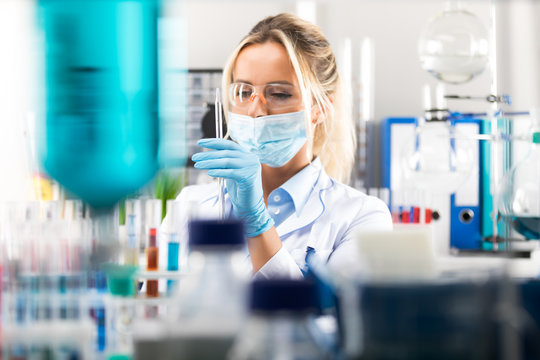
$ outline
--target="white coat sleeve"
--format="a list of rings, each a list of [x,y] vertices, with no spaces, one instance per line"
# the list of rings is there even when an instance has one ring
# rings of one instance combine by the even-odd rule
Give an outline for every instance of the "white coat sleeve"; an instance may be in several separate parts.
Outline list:
[[[303,278],[303,275],[299,267],[290,254],[286,249],[282,246],[280,250],[269,260],[267,262],[258,272],[254,274],[253,278],[256,279],[287,278],[296,279]]]
[[[379,231],[383,232],[388,231],[392,231],[393,227],[392,220],[389,210],[386,204],[377,198],[369,196],[366,200],[362,209],[357,215],[346,231],[344,235],[336,244],[328,260],[328,268],[338,271],[342,271],[347,269],[360,268],[365,265],[358,263],[362,261],[358,253],[354,238],[357,233],[364,231],[374,232]]]

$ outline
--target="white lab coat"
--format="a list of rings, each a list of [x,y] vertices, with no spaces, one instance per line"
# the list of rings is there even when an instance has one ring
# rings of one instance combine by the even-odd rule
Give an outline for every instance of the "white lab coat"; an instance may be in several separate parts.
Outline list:
[[[330,178],[322,167],[320,162],[317,158],[309,167],[309,174],[312,184],[306,184],[306,198],[304,206],[281,223],[276,228],[284,246],[255,274],[255,278],[290,277],[301,277],[305,265],[306,251],[308,247],[313,248],[317,256],[331,267],[348,266],[358,260],[357,253],[352,240],[357,231],[391,231],[392,221],[387,205],[376,197],[370,196]],[[217,183],[200,185],[186,186],[176,199],[181,203],[181,212],[176,221],[181,241],[181,263],[185,263],[187,250],[187,221],[190,215],[206,218],[218,218]],[[232,211],[232,204],[226,194],[225,199],[225,214],[227,218]],[[167,237],[168,219],[166,218],[162,227],[163,240]]]

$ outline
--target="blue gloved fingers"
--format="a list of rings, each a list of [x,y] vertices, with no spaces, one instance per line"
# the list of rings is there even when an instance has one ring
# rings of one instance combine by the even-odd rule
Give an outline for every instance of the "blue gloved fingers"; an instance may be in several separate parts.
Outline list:
[[[246,150],[236,143],[231,140],[215,138],[209,138],[205,139],[201,139],[196,143],[201,147],[213,149],[218,150],[240,150],[245,152]]]
[[[212,169],[208,170],[208,175],[214,177],[219,177],[224,178],[230,180],[234,180],[238,185],[242,186],[243,184],[255,181],[256,176],[253,176],[251,173],[237,169],[221,169]]]
[[[224,178],[235,214],[244,221],[247,236],[252,237],[268,230],[274,223],[266,208],[263,197],[261,177],[261,167],[257,155],[252,153],[230,140],[212,138],[199,140],[198,145],[212,150],[193,155],[192,159],[196,162],[195,167],[202,169],[207,169],[210,176]]]
[[[246,167],[246,161],[241,159],[233,158],[222,158],[220,159],[214,159],[198,161],[195,163],[194,167],[198,169],[241,169]]]
[[[213,150],[207,151],[197,153],[192,156],[192,160],[196,162],[199,161],[214,159],[231,158],[245,158],[246,153],[236,150]]]
[[[214,177],[219,177],[231,180],[239,181],[245,177],[241,174],[235,169],[211,169],[209,170],[208,171],[208,175]]]

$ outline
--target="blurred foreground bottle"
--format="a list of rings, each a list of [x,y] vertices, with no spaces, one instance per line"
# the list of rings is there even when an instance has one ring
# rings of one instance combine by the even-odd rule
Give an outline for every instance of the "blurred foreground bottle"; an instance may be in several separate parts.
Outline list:
[[[152,179],[158,168],[157,158],[159,137],[158,115],[157,34],[158,0],[39,0],[39,7],[45,42],[45,65],[46,121],[41,149],[43,165],[48,173],[67,189],[95,208],[110,207],[123,197],[135,191]]]
[[[316,287],[314,282],[306,280],[288,280],[270,280],[256,281],[252,284],[250,302],[250,315],[246,325],[237,339],[229,355],[229,359],[240,360],[274,360],[329,359],[333,358],[320,342],[320,332],[314,321],[314,315],[318,308]]]
[[[175,301],[179,311],[168,332],[170,337],[168,347],[170,358],[195,359],[224,359],[242,325],[246,307],[246,288],[248,271],[242,266],[246,260],[244,230],[241,222],[231,221],[198,220],[189,223],[189,236],[191,252],[189,262],[191,275],[181,280]]]

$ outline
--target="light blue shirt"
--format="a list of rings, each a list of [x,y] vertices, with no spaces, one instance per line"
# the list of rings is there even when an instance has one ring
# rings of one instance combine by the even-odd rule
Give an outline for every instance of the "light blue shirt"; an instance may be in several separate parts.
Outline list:
[[[269,195],[268,200],[268,205],[267,207],[271,217],[273,218],[276,227],[278,226],[286,219],[295,212],[295,207],[293,199],[290,193],[282,187],[276,189]]]
[[[277,227],[292,214],[297,213],[301,213],[318,178],[320,163],[318,158],[313,166],[309,165],[294,176],[278,188],[271,192],[268,198],[268,210],[275,223],[275,227]]]

